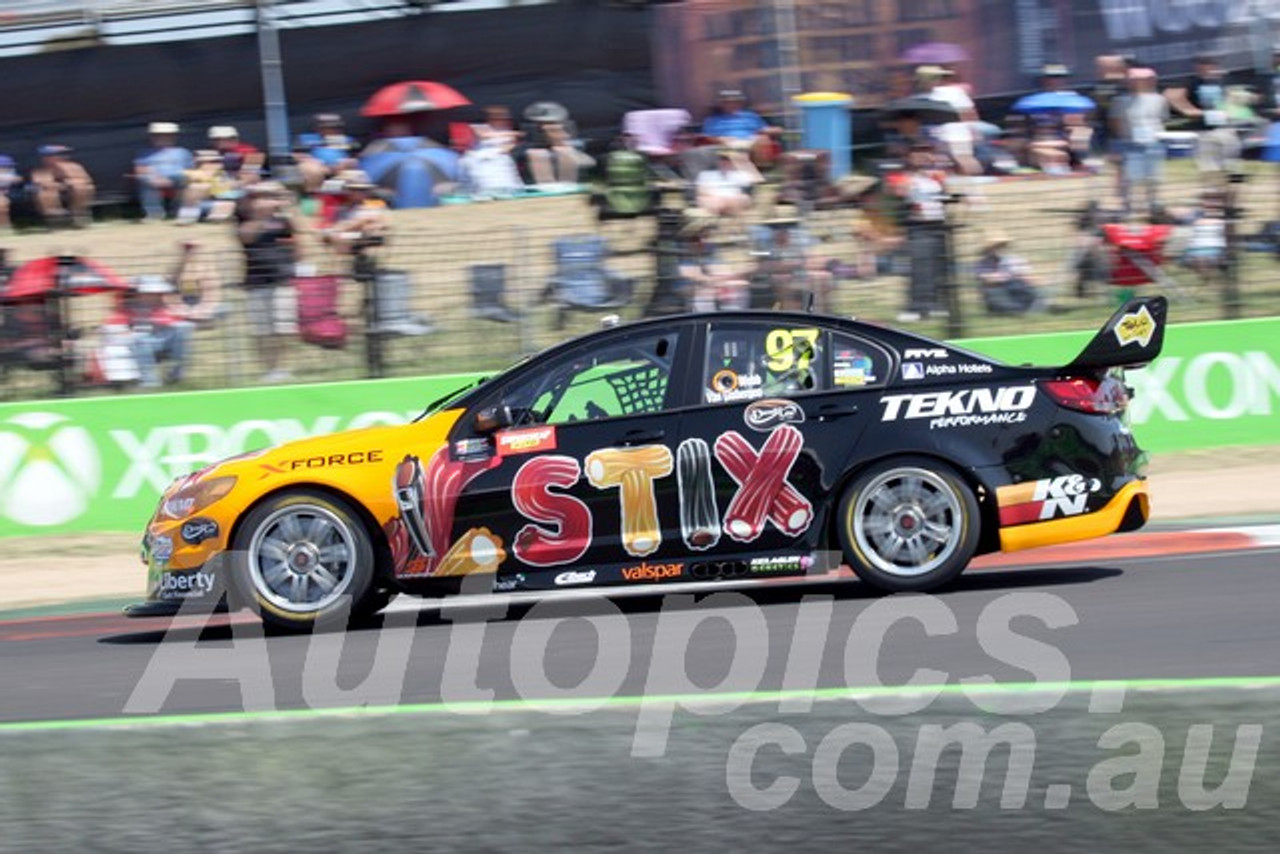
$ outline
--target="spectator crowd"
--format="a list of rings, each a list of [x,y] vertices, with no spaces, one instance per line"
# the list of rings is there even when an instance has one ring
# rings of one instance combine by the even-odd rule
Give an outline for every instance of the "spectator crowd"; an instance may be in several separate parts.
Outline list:
[[[742,90],[720,90],[714,110],[699,123],[679,108],[635,111],[624,118],[614,139],[589,149],[563,104],[534,101],[516,119],[506,105],[489,105],[470,122],[444,122],[435,114],[386,115],[365,145],[348,131],[341,114],[321,112],[294,141],[288,162],[274,162],[229,124],[205,128],[203,148],[188,149],[191,130],[161,119],[145,127],[146,143],[127,170],[145,222],[222,223],[233,230],[244,259],[239,278],[263,383],[289,380],[288,341],[300,333],[298,281],[322,282],[297,251],[301,234],[312,235],[352,278],[385,287],[376,299],[403,329],[427,330],[428,320],[410,315],[408,286],[381,275],[369,253],[390,237],[390,209],[585,191],[592,178],[599,219],[657,217],[656,286],[646,312],[780,306],[829,308],[840,281],[901,274],[907,280],[898,320],[907,323],[948,314],[945,282],[964,275],[991,314],[1014,315],[1051,310],[1060,299],[994,223],[988,223],[971,266],[957,272],[949,216],[958,188],[1008,178],[1110,173],[1112,195],[1083,212],[1076,255],[1082,296],[1113,234],[1102,226],[1181,228],[1186,240],[1181,260],[1203,284],[1224,267],[1234,177],[1250,147],[1260,146],[1277,111],[1275,79],[1233,85],[1211,57],[1198,58],[1191,78],[1163,85],[1157,71],[1120,56],[1100,56],[1093,81],[1073,88],[1066,66],[1045,65],[1036,91],[1014,103],[1002,117],[983,116],[960,64],[916,67],[912,96],[889,102],[878,115],[885,146],[870,175],[830,176],[828,153],[788,149],[782,129],[750,109]],[[172,269],[134,278],[102,323],[90,374],[106,384],[155,387],[184,381],[195,330],[215,324],[229,311],[221,279],[202,258],[198,240],[184,240]],[[0,233],[12,229],[11,210],[19,207],[47,229],[88,228],[95,218],[96,182],[71,148],[52,140],[39,146],[24,176],[8,154],[0,154]],[[616,283],[605,275],[606,241],[576,243],[578,269],[595,269],[598,281],[564,274],[560,301],[588,308],[617,299]],[[1202,181],[1199,197],[1182,205],[1161,194],[1165,159],[1192,152]],[[846,236],[854,254],[832,254],[807,223],[811,212],[831,206],[850,210]],[[495,320],[516,320],[499,296],[477,313]],[[311,324],[312,342],[336,346],[343,333]],[[5,308],[5,340],[21,337],[16,309]],[[307,291],[307,300],[334,301],[327,286]],[[731,259],[733,246],[746,249],[747,263]]]

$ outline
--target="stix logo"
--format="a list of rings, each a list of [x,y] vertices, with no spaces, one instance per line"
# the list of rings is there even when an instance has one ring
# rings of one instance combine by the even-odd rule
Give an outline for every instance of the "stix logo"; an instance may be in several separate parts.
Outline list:
[[[1000,487],[996,490],[1001,525],[1007,526],[1083,514],[1086,510],[1089,496],[1099,491],[1103,483],[1097,478],[1088,478],[1079,474],[1070,474],[1013,485]]]
[[[505,456],[525,454],[557,449],[556,428],[553,426],[513,430],[507,430],[496,435],[498,456]]]
[[[913,394],[886,395],[879,400],[885,406],[882,422],[930,418],[930,429],[966,426],[1021,423],[1026,420],[1026,411],[1035,402],[1036,390],[1033,385],[1004,387],[999,389],[983,388]]]
[[[581,466],[572,456],[548,455],[527,460],[516,474],[512,488],[512,505],[527,522],[515,533],[513,550],[516,558],[527,565],[548,567],[574,562],[585,556],[595,537],[593,511],[581,498],[581,480],[598,490],[618,490],[618,539],[623,550],[634,559],[654,554],[662,544],[663,534],[655,488],[656,481],[677,474],[681,538],[689,549],[704,550],[716,544],[722,533],[738,543],[752,543],[770,527],[789,538],[800,537],[811,525],[815,515],[812,504],[789,480],[792,467],[803,451],[803,436],[793,425],[784,424],[771,431],[760,449],[734,430],[719,435],[711,447],[698,437],[682,441],[675,456],[665,445],[650,445],[598,449],[587,455]],[[738,486],[721,517],[712,464],[717,463]]]
[[[622,569],[621,574],[624,580],[630,582],[653,582],[680,577],[683,573],[683,563],[651,563],[645,562],[637,566]]]
[[[86,512],[100,485],[101,469],[99,454],[88,431],[58,413],[27,412],[9,417],[0,428],[0,515],[21,525],[44,527],[70,522]]]

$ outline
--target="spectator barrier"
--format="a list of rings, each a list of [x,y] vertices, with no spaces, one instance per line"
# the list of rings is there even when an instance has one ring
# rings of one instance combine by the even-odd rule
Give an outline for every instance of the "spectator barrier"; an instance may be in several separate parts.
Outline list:
[[[344,429],[407,422],[431,401],[476,378],[475,373],[438,376],[191,393],[0,404],[0,537],[38,534],[119,531],[140,533],[165,486],[174,478],[231,455],[282,442]],[[1151,452],[1275,442],[1280,430],[1280,319],[1174,325],[1167,333],[1164,355],[1148,369],[1128,374],[1137,393],[1130,414],[1142,445]],[[1067,333],[969,341],[969,347],[1015,362],[1066,363],[1078,352],[1091,333]]]

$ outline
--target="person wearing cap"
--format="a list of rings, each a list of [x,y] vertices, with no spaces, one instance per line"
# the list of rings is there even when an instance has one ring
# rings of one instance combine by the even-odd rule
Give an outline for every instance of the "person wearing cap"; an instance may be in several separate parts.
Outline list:
[[[1215,57],[1203,55],[1193,60],[1194,73],[1185,87],[1169,87],[1165,95],[1173,109],[1190,121],[1188,129],[1197,131],[1196,162],[1203,181],[1208,185],[1217,186],[1224,185],[1227,175],[1239,171],[1242,145],[1238,129],[1233,125],[1229,111],[1229,93],[1224,72]]]
[[[6,231],[12,228],[10,212],[10,193],[22,183],[21,176],[17,173],[13,158],[7,155],[0,154],[0,231]]]
[[[938,125],[934,130],[940,146],[951,158],[958,172],[965,175],[977,175],[982,173],[983,167],[976,155],[976,151],[980,136],[976,126],[979,116],[968,85],[956,81],[954,70],[941,66],[923,66],[916,70],[922,96],[945,103],[954,108],[960,120]]]
[[[331,220],[322,233],[322,239],[341,255],[352,255],[372,246],[381,245],[388,235],[390,227],[386,203],[374,194],[375,186],[364,172],[357,170],[346,170],[336,178],[341,184],[343,192],[342,200],[332,213]]]
[[[182,191],[186,182],[186,172],[195,164],[191,151],[176,144],[180,128],[175,122],[151,122],[148,128],[150,144],[134,161],[134,174],[146,221],[159,221],[165,219],[171,208],[176,208],[180,204]]]
[[[41,162],[30,172],[30,181],[34,191],[34,202],[37,211],[46,224],[85,227],[91,223],[91,208],[95,194],[95,185],[88,171],[71,157],[72,148],[58,144],[44,144],[37,150]]]
[[[739,221],[754,202],[751,189],[765,179],[745,153],[726,148],[718,152],[713,166],[698,173],[695,182],[697,206],[716,216],[729,217]]]
[[[357,146],[356,141],[346,133],[342,117],[335,113],[318,113],[313,118],[313,130],[299,135],[295,147],[295,155],[303,182],[304,190],[309,194],[319,193],[326,180],[333,178],[342,171],[355,168],[357,162],[354,156]]]
[[[1026,117],[1028,136],[1025,149],[1029,166],[1051,175],[1065,175],[1071,172],[1072,153],[1084,143],[1087,152],[1088,142],[1088,127],[1084,125],[1079,114],[1066,114],[1053,110],[1037,111]],[[1040,93],[1061,92],[1066,91],[1070,71],[1064,64],[1050,63],[1043,66],[1040,75]]]
[[[226,221],[235,210],[236,201],[242,194],[240,183],[233,174],[227,173],[224,157],[212,149],[203,149],[196,152],[194,168],[186,171],[181,205],[176,222],[180,225],[190,225],[203,219],[212,222]]]
[[[811,301],[817,311],[827,311],[834,278],[828,266],[831,260],[817,253],[818,240],[799,220],[793,212],[778,207],[775,216],[751,228],[755,246],[752,254],[757,256],[757,271],[762,281],[767,281],[776,304],[783,310],[806,310]]]
[[[291,375],[283,366],[286,337],[296,331],[296,317],[292,312],[291,300],[284,298],[283,290],[291,287],[297,255],[296,236],[298,231],[289,213],[289,193],[276,181],[261,181],[248,186],[242,209],[242,220],[237,229],[237,235],[244,250],[245,266],[244,286],[249,315],[252,321],[254,342],[265,371],[261,381],[268,383],[286,381]]]
[[[719,225],[719,217],[710,211],[697,207],[684,210],[684,222],[679,233],[680,243],[680,259],[677,266],[679,277],[679,289],[688,301],[688,309],[699,312],[721,309],[742,309],[747,307],[749,293],[747,280],[721,259],[712,238]]]
[[[915,322],[941,312],[939,285],[946,273],[944,265],[947,252],[945,174],[936,169],[932,148],[925,143],[914,146],[907,157],[907,172],[893,184],[893,189],[905,202],[906,247],[910,260],[906,308],[898,314],[899,323]]]
[[[772,163],[778,153],[774,138],[782,132],[779,128],[771,126],[757,113],[746,108],[746,97],[741,90],[734,88],[725,88],[718,93],[716,109],[703,121],[701,133],[713,145],[749,151],[754,162],[761,165]]]
[[[1119,190],[1126,214],[1132,212],[1132,196],[1136,185],[1144,190],[1148,212],[1155,210],[1159,203],[1159,185],[1165,153],[1161,139],[1169,113],[1169,103],[1157,90],[1157,74],[1151,68],[1132,68],[1127,71],[1128,91],[1112,100],[1109,118],[1110,137],[1114,140],[1121,156]]]
[[[580,171],[595,166],[595,160],[583,150],[583,141],[579,138],[577,127],[564,106],[556,102],[544,101],[531,104],[523,111],[525,122],[522,132],[524,142],[523,155],[532,183],[540,185],[578,184]]]
[[[176,290],[168,279],[160,275],[143,275],[131,280],[132,289],[120,298],[115,309],[103,322],[104,330],[128,330],[126,339],[136,365],[142,388],[159,388],[162,384],[159,363],[163,361],[170,364],[163,377],[163,385],[181,382],[187,369],[190,339],[196,325],[171,310],[168,301]]]
[[[265,159],[263,153],[256,147],[242,140],[237,129],[229,125],[217,125],[209,128],[207,133],[210,144],[223,160],[223,167],[226,174],[238,180],[242,179],[242,173],[250,169],[254,176],[261,172]]]
[[[987,310],[992,314],[1005,315],[1021,315],[1043,308],[1044,300],[1040,289],[1036,283],[1030,266],[1024,259],[1006,252],[1012,241],[1005,232],[995,231],[985,237],[975,269],[976,274]]]

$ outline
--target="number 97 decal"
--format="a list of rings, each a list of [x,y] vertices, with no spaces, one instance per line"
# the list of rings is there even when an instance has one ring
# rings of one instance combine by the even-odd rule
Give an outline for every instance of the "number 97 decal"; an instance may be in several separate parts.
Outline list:
[[[770,372],[783,372],[795,369],[802,371],[806,370],[815,356],[819,330],[815,328],[803,328],[799,329],[773,329],[766,336],[766,366]]]

